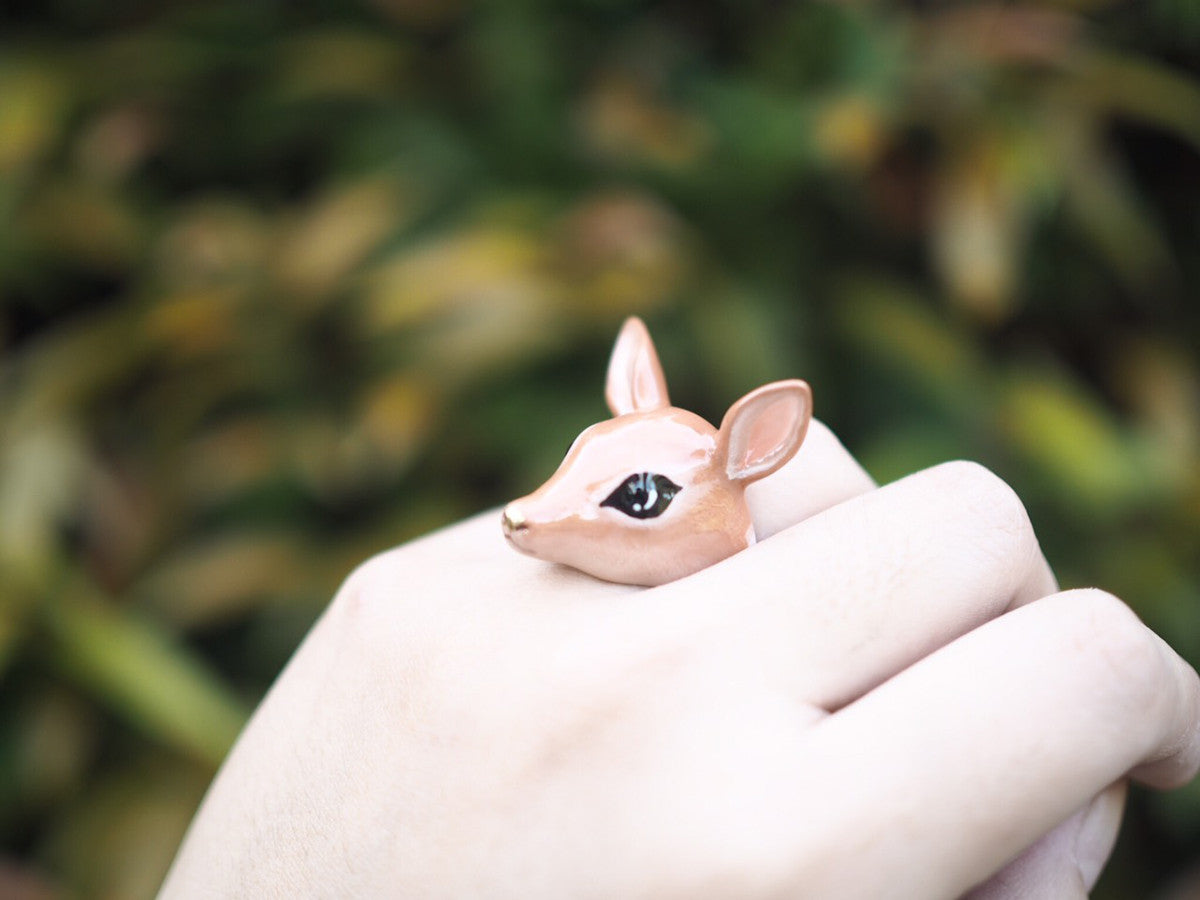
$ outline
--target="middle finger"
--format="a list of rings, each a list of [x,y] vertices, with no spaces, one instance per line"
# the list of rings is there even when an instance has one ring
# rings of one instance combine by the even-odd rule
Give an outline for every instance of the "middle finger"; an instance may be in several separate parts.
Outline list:
[[[997,477],[976,464],[957,462],[934,467],[829,509],[709,569],[659,590],[668,615],[714,625],[716,638],[727,648],[741,646],[761,665],[775,667],[805,701],[829,710],[841,707],[929,653],[1009,609],[1054,592],[1057,587],[1019,498]],[[694,581],[706,578],[705,602],[697,604]]]

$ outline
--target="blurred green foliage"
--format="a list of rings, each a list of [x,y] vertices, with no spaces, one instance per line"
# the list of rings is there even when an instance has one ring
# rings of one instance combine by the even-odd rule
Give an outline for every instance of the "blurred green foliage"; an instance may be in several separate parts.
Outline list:
[[[1100,583],[1118,592],[1195,663],[1200,661],[1200,9],[1189,0],[986,3],[369,0],[363,4],[14,0],[0,14],[0,894],[6,897],[151,897],[206,783],[243,721],[347,571],[371,553],[523,492],[540,482],[581,427],[602,416],[602,364],[620,318],[635,312],[651,320],[677,402],[715,418],[738,393],[769,379],[802,375],[814,384],[818,410],[881,481],[951,457],[979,458],[1020,491],[1064,584]],[[1098,897],[1200,895],[1200,787],[1166,796],[1135,793],[1125,834]]]

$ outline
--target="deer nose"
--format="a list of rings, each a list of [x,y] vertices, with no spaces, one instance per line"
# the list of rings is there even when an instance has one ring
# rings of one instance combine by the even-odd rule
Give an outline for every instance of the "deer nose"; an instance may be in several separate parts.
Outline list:
[[[510,503],[505,508],[502,515],[502,524],[503,530],[506,536],[510,537],[516,532],[524,530],[528,528],[528,523],[519,505],[515,503]]]

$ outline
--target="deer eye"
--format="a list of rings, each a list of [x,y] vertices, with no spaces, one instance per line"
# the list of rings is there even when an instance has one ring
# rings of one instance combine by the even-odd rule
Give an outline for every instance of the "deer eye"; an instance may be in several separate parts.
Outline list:
[[[657,517],[665,511],[681,487],[665,476],[651,473],[630,474],[600,505],[612,507],[631,517],[641,519]]]

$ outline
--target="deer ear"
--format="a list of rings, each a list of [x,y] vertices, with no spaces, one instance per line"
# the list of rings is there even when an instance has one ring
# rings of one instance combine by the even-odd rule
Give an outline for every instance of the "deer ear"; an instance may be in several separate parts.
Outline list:
[[[718,460],[723,461],[727,475],[731,480],[749,483],[771,474],[792,458],[801,445],[811,419],[812,405],[811,389],[805,381],[789,380],[765,385],[744,396],[729,409],[722,421],[718,436]]]
[[[658,357],[646,326],[639,318],[631,317],[624,324],[613,348],[608,368],[605,394],[607,403],[614,416],[635,412],[642,412],[669,407],[669,402],[666,384]]]

